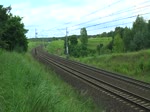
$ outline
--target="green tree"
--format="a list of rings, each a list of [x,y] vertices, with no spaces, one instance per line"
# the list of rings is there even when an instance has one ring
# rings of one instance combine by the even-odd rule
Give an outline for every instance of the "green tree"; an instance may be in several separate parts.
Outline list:
[[[12,51],[12,50],[23,51],[27,51],[27,39],[25,35],[26,32],[27,34],[27,30],[24,28],[24,24],[21,22],[22,18],[18,16],[14,16],[10,13],[11,7],[3,8],[3,6],[0,6],[0,12],[2,12],[2,14],[0,14],[0,18],[2,21],[0,22],[0,26],[3,26],[1,27],[0,28],[0,46],[5,49]]]
[[[69,37],[69,52],[70,56],[79,57],[79,54],[80,56],[78,49],[79,51],[79,47],[77,46],[78,42],[77,37],[76,35],[73,35]]]
[[[103,37],[107,37],[107,33],[105,32],[104,32],[99,36]]]
[[[81,28],[80,35],[80,40],[82,45],[87,47],[88,39],[87,32],[86,28]]]
[[[73,45],[77,45],[78,43],[77,36],[75,35],[73,35],[69,37],[70,44]]]
[[[86,28],[81,28],[80,33],[80,37],[81,45],[80,49],[81,47],[80,51],[80,55],[83,56],[87,56],[88,54],[87,44],[88,42],[88,37]]]
[[[9,47],[8,46],[4,40],[2,40],[2,36],[4,35],[4,29],[6,26],[7,21],[10,15],[10,13],[11,7],[8,7],[4,8],[3,5],[0,5],[0,47],[5,48]]]
[[[125,51],[130,51],[131,49],[131,42],[133,39],[133,35],[132,30],[126,27],[125,28],[123,34],[123,41],[124,43]]]
[[[115,30],[115,35],[120,34],[120,37],[123,38],[123,34],[124,28],[120,27],[116,27]]]
[[[148,31],[146,41],[147,42],[146,45],[149,49],[150,47],[150,19],[148,22]]]
[[[22,23],[21,22],[22,19],[18,16],[13,16],[9,18],[5,28],[4,35],[3,34],[2,40],[5,40],[6,42],[9,46],[8,50],[15,50],[13,49],[21,51],[24,50],[22,51],[27,51],[27,40],[25,34],[26,32],[27,34],[27,30],[25,29],[24,28],[24,24]]]
[[[113,49],[114,39],[113,37],[112,40],[108,43],[107,48],[112,52]]]
[[[150,19],[148,22],[148,30],[150,33]]]
[[[143,17],[141,17],[138,15],[134,23],[133,24],[133,29],[132,29],[134,33],[134,34],[139,31],[144,32],[145,30],[146,28],[147,30],[147,24]]]
[[[68,55],[67,54],[67,46],[69,45],[69,41],[68,37],[65,37],[64,40],[64,54]]]
[[[142,18],[144,17],[137,16],[136,20],[133,24],[133,29],[132,29],[134,34],[133,38],[133,42],[134,42],[136,46],[134,50],[139,50],[150,47],[150,37],[147,35],[149,34],[148,29],[148,25],[144,19]]]
[[[98,46],[97,44],[97,49],[99,56],[101,54],[101,50],[103,46],[103,44],[99,44]]]
[[[107,33],[107,37],[114,37],[114,31],[111,31]]]
[[[125,51],[124,50],[124,45],[123,40],[120,35],[119,32],[114,38],[113,51],[113,52],[117,52],[117,53]]]

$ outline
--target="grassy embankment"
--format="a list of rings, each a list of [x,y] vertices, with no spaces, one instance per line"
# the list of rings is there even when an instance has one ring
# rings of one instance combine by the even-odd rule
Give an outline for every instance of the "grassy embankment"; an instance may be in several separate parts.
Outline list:
[[[64,40],[56,40],[54,41],[53,41],[47,44],[46,49],[49,53],[55,54],[60,56],[64,56]],[[105,46],[113,39],[109,37],[105,37],[103,38],[89,38],[88,41],[88,48],[94,50],[96,50],[97,45],[99,45],[101,43]],[[78,43],[81,44],[80,40],[78,38]]]
[[[23,54],[19,54],[15,52],[8,52],[0,50],[0,112],[90,112],[97,111],[97,109],[90,99],[85,98],[83,94],[78,93],[68,85],[57,77],[55,73],[51,71],[46,70],[46,68],[34,60],[30,54],[29,53]],[[35,46],[37,43],[32,44],[30,43],[29,42],[30,46]]]
[[[100,68],[111,71],[120,73],[134,78],[140,80],[147,82],[150,82],[150,50],[143,50],[143,51],[128,53],[119,53],[100,55],[95,55],[91,57],[84,57],[76,58],[75,60]],[[111,40],[111,38],[90,38],[88,42],[88,48],[92,49],[96,49],[96,45],[100,44],[98,43],[103,43],[105,47]],[[63,48],[63,44],[61,43],[64,41],[55,41],[54,43],[52,42],[55,49],[58,49],[57,44],[62,45],[61,48]],[[51,49],[51,47],[48,47],[48,51],[52,50]],[[51,46],[50,44],[47,46]],[[63,50],[62,51],[63,53]]]
[[[47,44],[46,49],[49,53],[56,54],[54,55],[64,56],[64,40],[56,40],[54,41],[53,41]]]
[[[75,59],[76,60],[83,63],[90,65],[107,70],[124,74],[133,78],[147,82],[149,82],[150,84],[150,50],[143,50],[143,51],[128,53],[120,53],[97,56],[92,57],[88,57]]]
[[[113,39],[109,37],[103,37],[101,38],[89,38],[88,41],[88,48],[94,50],[96,50],[97,45],[102,44],[103,44],[104,48],[107,44],[108,46],[108,43]]]

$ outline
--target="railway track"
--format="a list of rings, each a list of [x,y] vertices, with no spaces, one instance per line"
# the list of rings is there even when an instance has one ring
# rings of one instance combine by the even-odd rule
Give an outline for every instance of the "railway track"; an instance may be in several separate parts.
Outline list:
[[[72,75],[72,76],[88,85],[93,88],[104,93],[111,97],[116,99],[128,106],[130,106],[133,110],[143,112],[150,112],[150,85],[149,83],[145,83],[141,81],[136,80],[120,75],[102,70],[83,64],[68,60],[52,55],[49,54],[45,52],[41,49],[37,48],[36,51],[34,49],[33,53],[36,53],[36,57],[41,61],[55,67],[56,68],[58,68],[67,73]]]

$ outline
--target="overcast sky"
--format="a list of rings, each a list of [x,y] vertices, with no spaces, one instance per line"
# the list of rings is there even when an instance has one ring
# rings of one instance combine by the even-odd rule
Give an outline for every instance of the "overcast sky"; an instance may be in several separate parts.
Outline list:
[[[37,36],[40,37],[44,37],[65,36],[66,34],[66,26],[70,35],[75,34],[80,34],[80,28],[84,27],[88,28],[87,29],[88,34],[97,34],[101,33],[105,31],[107,32],[111,30],[115,30],[113,29],[118,26],[124,27],[126,26],[130,27],[132,26],[132,22],[135,21],[137,14],[141,15],[145,18],[143,19],[149,20],[150,18],[150,0],[2,0],[0,4],[5,6],[6,7],[11,5],[13,15],[18,15],[23,18],[23,23],[25,24],[25,28],[29,30],[27,34],[28,39],[29,38],[34,38],[35,36],[35,32],[37,32]]]

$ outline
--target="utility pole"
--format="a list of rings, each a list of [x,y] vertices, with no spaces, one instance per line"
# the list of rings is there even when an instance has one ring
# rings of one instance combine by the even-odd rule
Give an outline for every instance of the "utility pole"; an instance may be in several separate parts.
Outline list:
[[[35,38],[37,38],[37,33],[38,35],[37,30],[37,29],[35,29]]]
[[[68,34],[67,27],[66,28],[66,58],[68,59],[69,58],[69,54],[68,45],[68,37],[67,39]]]

